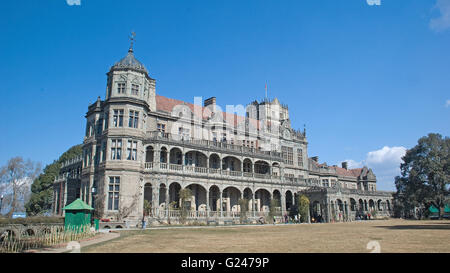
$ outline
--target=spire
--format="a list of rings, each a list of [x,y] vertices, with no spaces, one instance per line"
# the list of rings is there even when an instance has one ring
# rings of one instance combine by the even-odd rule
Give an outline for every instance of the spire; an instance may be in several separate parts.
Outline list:
[[[133,45],[135,38],[136,35],[134,31],[132,31],[130,37],[129,35],[130,43],[130,47],[128,51],[128,52],[132,53],[133,51]]]

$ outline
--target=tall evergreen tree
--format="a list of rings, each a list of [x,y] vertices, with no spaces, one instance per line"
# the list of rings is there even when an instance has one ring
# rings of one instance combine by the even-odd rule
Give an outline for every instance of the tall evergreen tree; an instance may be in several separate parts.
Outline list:
[[[25,206],[27,215],[31,215],[29,216],[42,214],[50,211],[52,205],[53,189],[53,183],[56,176],[58,176],[61,166],[61,164],[65,161],[76,157],[82,155],[82,145],[77,145],[72,147],[61,155],[58,160],[56,160],[52,163],[46,166],[43,173],[38,176],[34,181],[31,187],[31,191],[32,193],[29,201]]]
[[[420,138],[417,145],[411,149],[407,150],[406,155],[402,158],[403,162],[400,166],[401,172],[401,176],[396,176],[395,181],[397,191],[394,196],[396,200],[396,205],[400,205],[403,211],[408,211],[417,206],[421,205],[428,207],[432,204],[438,208],[440,212],[440,217],[442,217],[446,200],[449,194],[450,182],[450,137],[443,137],[439,134],[434,134],[430,133],[428,136]]]

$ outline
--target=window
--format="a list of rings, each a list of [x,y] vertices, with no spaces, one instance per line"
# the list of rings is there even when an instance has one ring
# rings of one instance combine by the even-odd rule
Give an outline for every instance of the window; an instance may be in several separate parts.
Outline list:
[[[293,148],[291,147],[282,146],[282,156],[286,164],[293,165]]]
[[[103,127],[103,120],[101,117],[98,121],[97,128],[97,135],[101,135]]]
[[[129,127],[132,128],[138,128],[139,111],[130,110],[129,113]]]
[[[111,153],[111,159],[114,160],[120,160],[121,158],[122,140],[118,139],[114,139],[112,140]]]
[[[123,82],[120,82],[119,84],[118,82],[118,86],[117,90],[118,94],[125,94],[126,86],[127,85]]]
[[[124,110],[114,110],[113,122],[113,126],[116,127],[123,127],[123,118]]]
[[[102,158],[101,160],[102,162],[106,160],[106,141],[102,143]]]
[[[158,123],[157,126],[157,130],[163,133],[165,133],[166,125],[164,124]]]
[[[98,165],[100,162],[100,157],[101,147],[102,146],[98,145],[97,144],[95,153],[94,158],[94,162],[95,166],[99,166]]]
[[[133,84],[132,85],[131,90],[131,94],[134,95],[138,96],[139,94],[139,85]]]
[[[128,141],[127,146],[127,160],[137,160],[137,141]]]
[[[302,149],[297,149],[297,154],[298,166],[303,166],[303,160]]]
[[[119,201],[120,181],[120,177],[110,177],[108,193],[108,210],[118,210],[119,208]]]
[[[109,123],[109,112],[105,112],[104,117],[104,130],[108,129]]]

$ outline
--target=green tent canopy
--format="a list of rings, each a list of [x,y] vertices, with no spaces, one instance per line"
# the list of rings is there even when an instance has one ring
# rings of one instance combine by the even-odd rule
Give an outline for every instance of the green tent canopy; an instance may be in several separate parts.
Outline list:
[[[68,205],[63,208],[63,210],[94,210],[93,208],[84,202],[80,199],[79,198],[75,200],[75,201]]]
[[[439,209],[432,205],[431,205],[428,210],[432,213],[439,213]],[[444,213],[450,213],[450,208],[449,204],[446,204],[444,208]]]
[[[91,211],[94,210],[93,208],[84,202],[80,199],[76,199],[75,201],[68,205],[63,208],[65,211],[65,228],[77,231],[81,231],[90,225],[91,219]]]

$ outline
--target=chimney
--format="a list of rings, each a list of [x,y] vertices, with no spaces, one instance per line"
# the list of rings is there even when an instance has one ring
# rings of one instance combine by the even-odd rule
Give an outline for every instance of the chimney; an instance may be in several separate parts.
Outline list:
[[[205,99],[204,103],[204,107],[206,107],[210,105],[216,105],[216,97],[210,97],[212,98]]]
[[[312,160],[318,163],[318,156],[313,156],[315,157],[311,157]]]
[[[346,162],[342,162],[342,168],[347,169],[348,167],[348,163]]]

